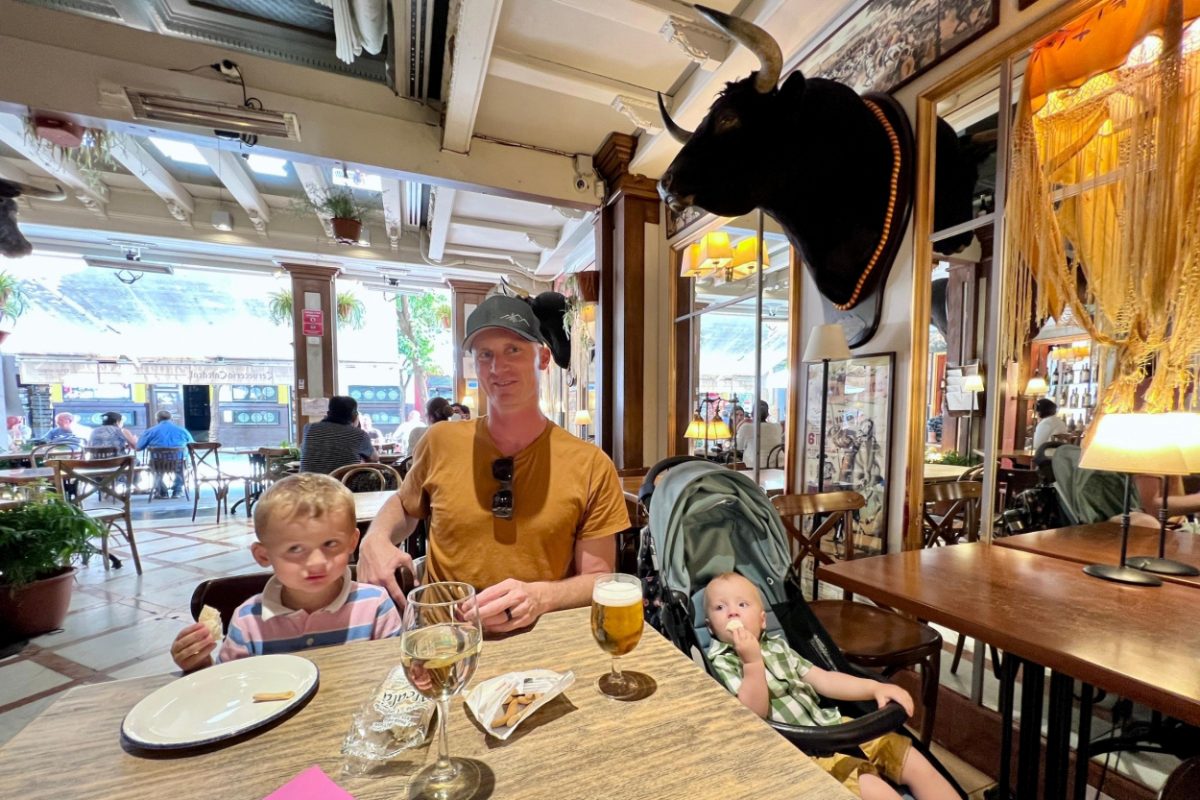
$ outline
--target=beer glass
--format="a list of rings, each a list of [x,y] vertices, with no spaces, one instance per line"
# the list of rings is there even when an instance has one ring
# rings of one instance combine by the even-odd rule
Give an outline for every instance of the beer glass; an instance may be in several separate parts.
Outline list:
[[[598,680],[598,689],[608,697],[621,700],[634,699],[638,694],[639,686],[619,670],[617,658],[628,653],[639,643],[643,625],[642,587],[640,579],[632,575],[616,573],[598,576],[594,585],[591,612],[591,626],[593,636],[602,649],[612,656],[612,670]]]
[[[438,710],[438,760],[415,775],[410,784],[409,797],[442,800],[456,800],[472,796],[479,785],[479,771],[468,761],[449,757],[446,728],[451,698],[462,691],[475,671],[481,646],[482,631],[473,586],[458,582],[438,582],[415,588],[408,595],[408,602],[404,612],[401,639],[401,662],[409,681],[420,693],[436,702]]]

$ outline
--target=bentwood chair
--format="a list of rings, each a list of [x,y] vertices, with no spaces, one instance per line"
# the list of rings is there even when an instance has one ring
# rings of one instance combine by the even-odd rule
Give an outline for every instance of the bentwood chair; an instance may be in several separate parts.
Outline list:
[[[101,446],[94,447],[90,446],[83,446],[83,458],[88,460],[113,458],[120,455],[118,448],[115,447]]]
[[[783,495],[772,499],[794,544],[794,570],[800,575],[803,560],[811,556],[814,563],[813,600],[808,606],[848,660],[854,665],[879,671],[887,678],[903,669],[920,666],[922,715],[920,738],[924,745],[931,740],[936,711],[942,639],[934,628],[873,604],[852,601],[850,593],[843,600],[817,600],[819,564],[835,564],[834,556],[847,560],[855,558],[853,513],[865,506],[865,499],[855,491],[842,491],[815,494]],[[822,539],[833,532],[839,533],[842,546],[822,547]],[[804,523],[809,519],[815,521],[811,526]]]
[[[51,466],[50,461],[57,459],[77,459],[82,451],[80,447],[64,442],[35,446],[31,452],[31,466],[35,468]]]
[[[398,471],[393,467],[379,463],[361,463],[348,465],[336,469],[329,475],[338,480],[353,492],[364,492],[398,490],[402,479]]]
[[[928,483],[924,485],[924,507],[922,511],[924,522],[924,547],[933,547],[940,544],[949,545],[956,544],[963,540],[973,542],[978,540],[978,535],[983,484],[978,481],[954,481],[945,483]]]
[[[193,504],[192,521],[195,521],[202,486],[207,486],[212,489],[216,503],[216,520],[219,524],[223,505],[228,515],[228,505],[227,500],[230,487],[235,478],[223,472],[220,463],[220,452],[221,444],[217,442],[192,442],[187,444],[192,474]]]
[[[108,538],[114,531],[123,535],[130,547],[137,574],[143,574],[135,539],[131,515],[131,492],[134,469],[134,455],[113,458],[84,460],[74,459],[58,459],[56,483],[61,496],[68,497],[92,519],[104,526],[101,541],[105,570],[109,565]],[[94,497],[101,505],[85,509],[86,501]],[[74,485],[73,496],[66,493],[65,486],[68,482]],[[113,559],[116,567],[121,563]]]
[[[185,475],[186,463],[183,453],[178,447],[148,447],[148,464],[151,475],[154,480],[147,498],[148,504],[158,497],[155,487],[160,484],[166,488],[168,477],[171,481],[170,493],[177,493],[182,490],[186,499],[191,499]]]

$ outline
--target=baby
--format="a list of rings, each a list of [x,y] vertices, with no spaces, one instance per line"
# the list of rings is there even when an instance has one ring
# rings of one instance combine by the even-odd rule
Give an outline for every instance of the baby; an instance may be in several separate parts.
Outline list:
[[[734,572],[716,576],[707,586],[704,599],[707,625],[715,638],[707,654],[718,678],[742,703],[763,718],[794,725],[817,726],[836,725],[845,720],[838,709],[820,706],[820,695],[841,701],[875,700],[881,708],[890,701],[898,702],[911,716],[914,706],[910,695],[898,686],[817,668],[789,647],[781,635],[764,635],[766,616],[758,590],[750,581]],[[861,745],[867,759],[841,754],[813,759],[824,769],[865,800],[900,800],[900,795],[883,778],[908,786],[918,800],[956,800],[961,796],[919,751],[911,749],[911,740],[900,734],[890,733]]]
[[[256,563],[274,570],[262,593],[249,598],[235,612],[216,660],[222,662],[253,655],[287,653],[310,647],[392,637],[400,634],[401,620],[393,602],[384,588],[352,581],[348,564],[359,539],[353,495],[340,482],[326,475],[307,473],[278,480],[261,497],[253,510],[257,541],[250,546]],[[198,622],[181,630],[170,649],[174,662],[186,672],[211,665],[217,638],[205,623]]]

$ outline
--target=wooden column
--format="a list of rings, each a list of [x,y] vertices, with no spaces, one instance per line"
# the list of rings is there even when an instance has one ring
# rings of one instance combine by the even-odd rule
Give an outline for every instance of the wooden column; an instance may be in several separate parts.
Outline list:
[[[294,442],[300,444],[304,425],[309,422],[319,420],[324,414],[317,414],[310,419],[304,412],[304,398],[329,398],[337,393],[336,319],[336,299],[335,278],[341,271],[340,267],[289,263],[282,263],[282,268],[290,275],[293,300],[294,415],[295,431]],[[320,335],[304,336],[305,311],[320,312]]]
[[[599,445],[612,457],[618,469],[648,466],[644,463],[643,412],[646,343],[656,337],[646,318],[664,311],[645,307],[645,278],[647,266],[647,226],[660,224],[660,203],[655,180],[628,172],[638,141],[630,135],[615,132],[610,134],[593,157],[595,168],[605,182],[607,193],[597,224],[597,262],[601,273],[598,323],[600,399],[598,427]],[[651,235],[660,235],[655,227]]]
[[[495,284],[457,280],[448,280],[447,284],[451,287],[453,312],[452,323],[454,354],[454,402],[461,402],[466,393],[468,379],[474,379],[474,367],[467,353],[462,349],[462,342],[465,335],[466,320],[470,313],[495,288]],[[477,404],[473,416],[486,415],[487,399],[482,391],[477,391]],[[425,409],[418,409],[423,415]]]

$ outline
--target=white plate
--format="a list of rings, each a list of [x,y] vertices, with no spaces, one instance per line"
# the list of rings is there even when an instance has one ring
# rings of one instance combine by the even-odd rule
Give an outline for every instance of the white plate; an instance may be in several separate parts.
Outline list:
[[[183,677],[159,689],[139,702],[125,717],[121,726],[122,735],[131,743],[141,748],[168,749],[198,746],[233,737],[267,724],[290,711],[293,707],[305,701],[317,690],[319,671],[311,661],[295,655],[265,655],[245,658],[213,666]],[[293,691],[295,696],[286,701],[253,703],[252,696],[257,693],[270,693]]]

